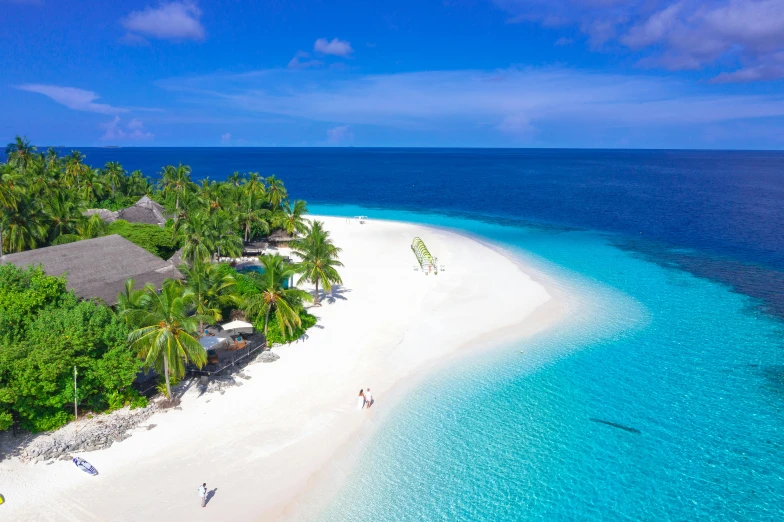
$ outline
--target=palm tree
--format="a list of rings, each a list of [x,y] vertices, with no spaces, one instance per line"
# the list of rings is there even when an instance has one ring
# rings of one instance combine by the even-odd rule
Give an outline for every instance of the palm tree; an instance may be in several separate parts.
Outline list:
[[[58,236],[72,234],[76,233],[78,228],[85,220],[80,208],[76,201],[67,191],[61,190],[54,192],[45,204],[44,210],[48,226],[49,240],[54,241]]]
[[[267,188],[266,187],[267,198],[269,203],[273,209],[278,208],[283,200],[287,198],[287,192],[283,183],[283,181],[277,178],[274,175],[266,178],[266,182]]]
[[[215,181],[210,181],[209,178],[205,178],[202,182],[201,191],[201,196],[205,203],[209,212],[211,213],[216,212],[222,209],[225,184]]]
[[[105,187],[97,170],[88,167],[88,168],[84,170],[80,182],[80,194],[88,205],[99,200],[105,193]]]
[[[198,261],[203,262],[207,262],[211,257],[215,250],[213,241],[214,237],[210,229],[208,215],[201,213],[197,213],[188,216],[184,219],[179,219],[173,229],[173,233],[181,237],[183,246],[182,257],[185,261],[192,264]]]
[[[319,305],[319,282],[323,283],[325,292],[331,291],[331,284],[339,284],[343,281],[335,268],[344,266],[338,259],[338,255],[341,250],[333,244],[328,231],[324,230],[322,221],[314,221],[307,229],[305,237],[292,242],[293,252],[302,260],[295,264],[295,268],[301,275],[300,280],[315,283],[315,294],[314,305]]]
[[[150,191],[151,185],[149,178],[145,177],[140,170],[136,170],[131,173],[126,184],[124,195],[129,196],[141,196],[146,194]]]
[[[134,279],[128,279],[125,283],[123,291],[118,294],[115,309],[119,316],[128,321],[130,318],[128,311],[141,309],[142,298],[145,294],[145,289],[135,289],[136,284]]]
[[[12,212],[4,211],[4,217],[6,233],[3,239],[6,252],[19,252],[29,249],[34,249],[44,243],[46,235],[46,228],[44,224],[46,217],[42,212],[39,204],[29,198],[20,198]]]
[[[125,172],[121,164],[117,162],[107,162],[104,168],[105,175],[110,184],[113,198],[119,190],[120,192],[126,179]]]
[[[262,196],[250,191],[243,197],[240,210],[239,211],[241,215],[240,219],[244,230],[244,241],[246,242],[250,240],[252,230],[255,230],[261,234],[267,234],[270,232],[269,219],[271,214],[269,210],[265,208],[265,203]]]
[[[260,288],[260,292],[246,297],[244,307],[250,317],[255,317],[254,322],[262,316],[264,317],[264,335],[267,336],[270,315],[274,316],[281,329],[286,328],[291,336],[294,326],[301,327],[301,320],[299,314],[303,301],[312,301],[312,297],[306,292],[295,287],[285,288],[286,283],[292,278],[295,273],[294,269],[279,254],[261,256],[259,259],[263,269],[263,274],[254,274],[250,276],[255,284]]]
[[[31,161],[33,161],[33,157],[37,149],[35,146],[31,146],[29,140],[25,137],[23,138],[17,135],[14,142],[10,143],[6,148],[5,153],[8,158],[8,163],[20,169],[23,174],[26,173],[27,168]]]
[[[266,189],[263,178],[257,173],[251,172],[247,177],[246,181],[243,186],[243,188],[246,194],[253,194],[257,196],[266,196]]]
[[[77,232],[81,239],[90,239],[105,236],[108,230],[108,225],[99,214],[94,214],[83,220],[77,227]]]
[[[235,257],[241,255],[243,250],[243,243],[242,238],[234,231],[238,228],[237,218],[226,212],[219,212],[209,216],[208,227],[208,231],[212,240],[213,252],[219,256],[224,255]]]
[[[176,167],[170,165],[163,168],[161,184],[164,194],[175,194],[176,198],[175,207],[176,211],[179,211],[179,204],[181,195],[193,185],[190,178],[191,170],[189,166],[180,164]]]
[[[66,157],[66,162],[65,173],[70,186],[76,185],[78,191],[81,184],[81,177],[89,167],[83,163],[85,156],[78,151],[72,151],[70,156]]]
[[[290,200],[283,201],[283,214],[280,219],[279,224],[289,235],[293,235],[305,233],[308,229],[309,220],[305,219],[304,216],[307,212],[307,206],[305,201],[297,200],[292,206]]]
[[[0,165],[0,207],[10,209],[14,208],[20,195],[21,186],[23,179],[20,173],[16,169],[11,166],[7,165]]]
[[[234,292],[236,283],[234,277],[222,273],[218,265],[201,263],[197,261],[190,267],[182,264],[179,268],[185,277],[183,285],[193,293],[196,313],[201,316],[211,318],[214,322],[222,319],[221,310],[229,305],[239,304],[239,298]],[[199,334],[204,332],[204,322],[199,322]]]
[[[59,170],[59,157],[57,151],[53,147],[49,147],[46,152],[44,157],[43,152],[42,154],[43,159],[47,169],[51,171]]]
[[[244,179],[245,179],[245,175],[235,171],[233,174],[229,175],[226,181],[235,187],[239,187]]]
[[[206,362],[205,350],[194,336],[197,331],[199,322],[206,319],[198,315],[190,315],[193,308],[193,293],[173,280],[166,280],[159,294],[152,285],[147,285],[138,303],[139,309],[129,309],[123,312],[123,316],[135,328],[128,337],[131,348],[138,350],[139,356],[145,359],[145,368],[153,367],[165,376],[167,397],[171,398],[170,371],[177,378],[184,376],[186,362],[189,361],[201,368]]]

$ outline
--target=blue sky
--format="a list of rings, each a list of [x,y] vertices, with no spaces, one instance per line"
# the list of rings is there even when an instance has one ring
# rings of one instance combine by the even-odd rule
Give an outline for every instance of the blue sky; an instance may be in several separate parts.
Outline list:
[[[0,111],[0,139],[8,142],[18,133],[41,145],[90,146],[403,146],[691,148],[784,149],[784,0],[485,0],[367,2],[267,1],[175,2],[0,0]]]

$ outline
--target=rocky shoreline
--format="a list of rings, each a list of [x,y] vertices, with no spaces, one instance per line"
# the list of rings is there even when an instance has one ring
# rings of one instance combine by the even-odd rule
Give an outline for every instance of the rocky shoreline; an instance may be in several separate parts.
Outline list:
[[[9,431],[0,432],[0,460],[17,456],[22,462],[37,463],[44,462],[48,464],[58,460],[70,460],[74,453],[82,453],[105,449],[132,436],[131,431],[137,428],[151,430],[156,424],[141,425],[155,413],[169,408],[173,405],[162,397],[155,397],[146,407],[133,409],[126,407],[110,413],[98,414],[89,414],[53,432],[37,434],[25,433],[13,437]],[[197,386],[200,395],[214,393],[224,394],[227,388],[242,385],[242,380],[251,379],[242,369],[238,368],[232,372],[228,372],[224,375],[188,379],[183,381],[173,389],[175,400],[193,386]],[[279,355],[266,349],[255,358],[253,362],[269,363],[278,359]]]

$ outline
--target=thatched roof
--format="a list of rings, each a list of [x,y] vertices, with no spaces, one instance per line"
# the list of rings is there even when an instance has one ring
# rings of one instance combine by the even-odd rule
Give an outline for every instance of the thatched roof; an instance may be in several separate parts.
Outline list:
[[[117,303],[117,294],[124,290],[125,280],[134,278],[138,288],[149,282],[159,289],[164,279],[179,279],[183,276],[170,262],[161,259],[117,234],[98,238],[38,249],[3,256],[2,263],[10,263],[22,267],[29,265],[42,265],[45,272],[54,276],[65,275],[68,288],[74,290],[77,295],[83,298],[99,298],[111,305]]]
[[[106,223],[112,223],[118,219],[119,212],[113,211],[106,209],[89,209],[82,213],[86,216],[91,216],[96,214],[100,216]]]
[[[172,266],[177,267],[184,262],[182,256],[184,248],[185,247],[182,247],[176,251],[169,259],[168,261]]]
[[[286,231],[282,230],[276,230],[266,238],[268,241],[273,243],[278,242],[289,242],[297,238],[296,236],[290,235]]]
[[[118,218],[133,223],[153,224],[162,226],[166,224],[167,216],[164,207],[152,200],[147,196],[143,196],[137,203],[130,207],[120,210],[118,214]]]

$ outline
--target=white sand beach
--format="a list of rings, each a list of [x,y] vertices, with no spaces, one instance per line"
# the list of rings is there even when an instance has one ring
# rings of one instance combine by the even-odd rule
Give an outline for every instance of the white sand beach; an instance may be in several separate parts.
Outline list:
[[[521,263],[504,252],[457,233],[400,222],[371,221],[363,225],[334,217],[322,217],[341,252],[343,285],[312,311],[320,320],[303,341],[273,349],[282,357],[272,364],[252,364],[244,371],[252,378],[225,392],[199,395],[195,387],[184,395],[180,409],[157,413],[143,425],[156,424],[154,429],[135,428],[130,438],[107,449],[81,454],[101,472],[95,478],[81,472],[70,462],[24,464],[14,458],[0,462],[0,490],[7,502],[0,507],[0,520],[111,521],[158,520],[274,520],[284,515],[296,519],[296,501],[308,488],[319,487],[317,477],[353,436],[388,406],[384,399],[403,383],[455,355],[517,338],[551,325],[566,313],[566,305]],[[446,271],[428,276],[413,269],[416,262],[409,245],[415,235],[421,237]],[[371,387],[376,403],[371,411],[357,411],[357,392],[362,387]],[[196,488],[204,481],[214,493],[206,509],[200,507]]]

